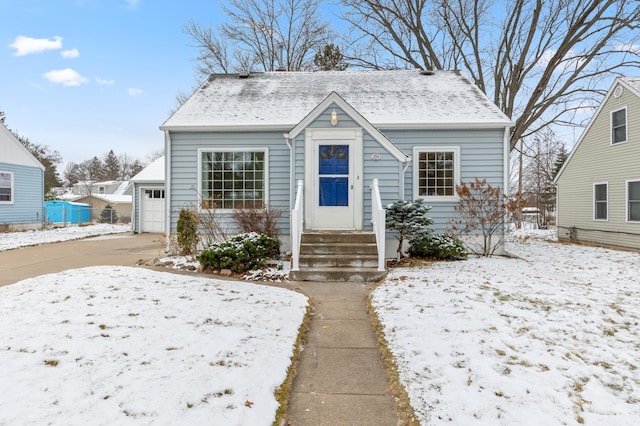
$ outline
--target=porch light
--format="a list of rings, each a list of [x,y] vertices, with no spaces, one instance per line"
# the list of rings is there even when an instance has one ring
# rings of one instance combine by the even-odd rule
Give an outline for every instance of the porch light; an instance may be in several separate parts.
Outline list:
[[[333,111],[331,113],[330,122],[333,127],[335,127],[338,123],[338,115],[334,108]]]

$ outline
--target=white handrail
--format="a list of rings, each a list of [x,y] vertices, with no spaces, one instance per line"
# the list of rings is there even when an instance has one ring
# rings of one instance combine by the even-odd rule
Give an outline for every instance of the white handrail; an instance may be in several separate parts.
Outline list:
[[[379,191],[378,179],[374,179],[371,185],[372,217],[371,221],[376,238],[378,254],[378,271],[386,271],[385,252],[386,224],[386,212],[382,207],[381,199]]]
[[[291,242],[292,246],[291,249],[292,253],[291,262],[291,271],[299,271],[300,242],[303,229],[303,220],[304,216],[303,207],[304,203],[303,186],[303,180],[298,180],[297,185],[296,198],[293,210],[291,212]]]

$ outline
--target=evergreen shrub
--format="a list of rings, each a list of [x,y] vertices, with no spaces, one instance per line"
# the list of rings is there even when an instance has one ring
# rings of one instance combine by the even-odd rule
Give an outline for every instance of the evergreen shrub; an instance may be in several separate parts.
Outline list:
[[[411,239],[408,251],[410,255],[414,257],[426,257],[435,258],[441,260],[462,260],[467,258],[468,253],[461,240],[446,234],[436,234],[434,235],[427,235],[421,238]]]
[[[204,269],[211,269],[215,270],[228,269],[236,273],[243,273],[251,270],[262,269],[266,267],[267,260],[275,258],[279,256],[280,248],[280,240],[266,235],[253,233],[247,233],[239,234],[225,241],[213,243],[198,255],[197,259]]]
[[[197,230],[198,226],[198,217],[193,211],[186,209],[182,209],[180,212],[177,224],[176,233],[177,231],[177,242],[180,249],[180,255],[192,255],[196,252],[199,239]]]

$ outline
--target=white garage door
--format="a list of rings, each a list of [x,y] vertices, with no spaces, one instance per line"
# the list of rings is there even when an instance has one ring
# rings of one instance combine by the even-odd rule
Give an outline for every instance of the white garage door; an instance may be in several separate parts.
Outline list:
[[[164,189],[143,189],[142,192],[141,206],[140,204],[141,211],[140,218],[141,216],[140,231],[143,232],[159,233],[164,232],[164,201],[165,193]]]

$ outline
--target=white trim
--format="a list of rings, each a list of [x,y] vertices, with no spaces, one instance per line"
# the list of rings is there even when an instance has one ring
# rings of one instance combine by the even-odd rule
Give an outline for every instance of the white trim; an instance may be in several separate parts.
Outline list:
[[[0,204],[3,205],[13,205],[15,202],[15,183],[14,172],[6,170],[0,170],[0,173],[8,174],[10,177],[10,199],[11,200],[7,201],[0,200]]]
[[[264,194],[263,199],[263,208],[266,208],[269,204],[269,151],[268,147],[239,147],[237,148],[198,148],[197,153],[197,185],[196,189],[197,193],[197,210],[202,211],[202,183],[202,153],[232,152],[264,152],[264,186],[263,190]],[[232,209],[218,208],[217,211],[221,213],[229,213],[234,211],[237,209]]]
[[[164,160],[165,166],[165,222],[164,226],[165,230],[165,237],[166,249],[169,250],[171,245],[171,137],[169,131],[165,130],[165,156]]]
[[[413,186],[412,191],[414,199],[422,198],[426,201],[433,202],[456,202],[460,200],[455,190],[455,186],[461,184],[460,171],[460,146],[413,146]],[[419,170],[418,168],[419,154],[423,152],[453,152],[454,156],[454,181],[453,196],[419,196]]]
[[[636,224],[640,224],[640,220],[630,220],[629,201],[629,183],[640,182],[640,178],[636,179],[627,179],[625,182],[625,220],[627,223]]]
[[[458,129],[472,130],[501,129],[505,127],[509,128],[515,126],[515,122],[505,120],[504,121],[470,122],[409,123],[369,123],[377,129],[392,130],[449,130],[453,128]],[[194,125],[172,126],[160,126],[161,130],[177,132],[240,132],[249,130],[252,131],[274,131],[291,132],[293,128],[297,127],[299,123],[286,123],[267,125],[268,124],[246,126],[248,125]]]
[[[627,143],[629,139],[629,134],[628,136],[629,128],[628,115],[627,106],[622,107],[610,112],[609,130],[610,136],[610,145],[616,146]],[[624,126],[625,132],[625,139],[614,143],[613,137],[614,137],[613,119],[613,115],[618,112],[623,111],[624,109],[625,122]]]
[[[0,123],[0,130],[6,134],[7,140],[11,142],[23,153],[24,157],[28,162],[16,161],[12,161],[6,163],[8,164],[15,164],[30,167],[37,167],[45,171],[45,167],[19,140],[4,124]],[[4,159],[3,162],[7,162]]]
[[[503,192],[506,196],[510,196],[510,128],[506,126],[504,130],[503,143],[504,154],[503,162],[503,174],[504,172],[503,181]]]
[[[604,222],[608,222],[609,214],[609,193],[608,182],[593,182],[592,195],[592,219],[595,221]],[[596,218],[596,188],[599,185],[606,185],[606,219]]]

